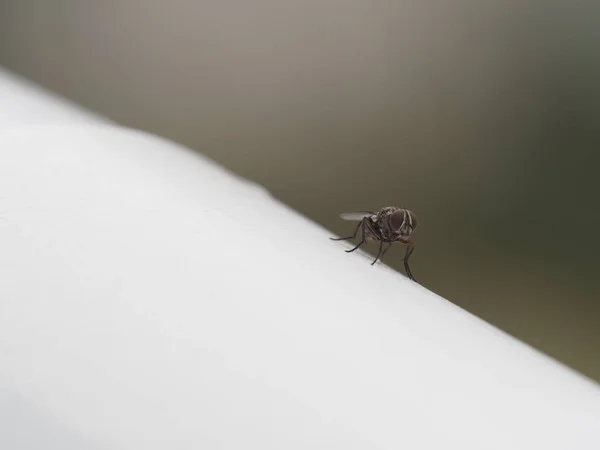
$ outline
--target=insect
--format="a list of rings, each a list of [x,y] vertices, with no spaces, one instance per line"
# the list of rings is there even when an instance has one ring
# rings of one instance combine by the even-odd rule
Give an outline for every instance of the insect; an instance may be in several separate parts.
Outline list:
[[[364,243],[370,241],[379,242],[379,251],[376,258],[370,265],[373,265],[384,256],[387,251],[393,244],[398,242],[407,245],[404,260],[404,265],[407,276],[413,281],[417,281],[412,274],[408,262],[410,257],[414,250],[415,244],[409,240],[410,235],[413,233],[417,226],[417,216],[412,212],[406,209],[395,207],[384,207],[379,212],[365,211],[360,211],[348,213],[344,213],[340,215],[341,219],[352,221],[360,221],[353,235],[341,238],[330,238],[331,240],[338,241],[353,239],[362,231],[362,236],[360,242],[354,248],[345,251],[348,253],[355,251]],[[388,244],[384,250],[383,248],[384,244]]]

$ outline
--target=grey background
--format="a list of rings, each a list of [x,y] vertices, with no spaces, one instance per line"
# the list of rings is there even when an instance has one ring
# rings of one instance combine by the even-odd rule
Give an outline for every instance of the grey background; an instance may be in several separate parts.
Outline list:
[[[192,1],[106,0],[96,3],[77,0],[0,0],[0,64],[121,123],[154,132],[190,146],[241,175],[265,185],[277,197],[336,233],[347,235],[353,226],[338,219],[338,212],[394,205],[410,208],[418,214],[417,248],[412,259],[413,272],[420,283],[486,320],[595,379],[600,379],[600,290],[597,282],[600,218],[597,175],[600,113],[600,6],[596,1],[452,1],[266,0]],[[386,262],[401,270],[402,248],[388,252]]]

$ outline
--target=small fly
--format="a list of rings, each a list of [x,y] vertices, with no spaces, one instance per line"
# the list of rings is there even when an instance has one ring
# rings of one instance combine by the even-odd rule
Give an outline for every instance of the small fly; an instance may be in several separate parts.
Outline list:
[[[345,251],[349,253],[355,251],[364,243],[370,241],[379,242],[379,251],[376,258],[370,265],[373,265],[382,258],[387,251],[393,244],[398,242],[406,245],[406,253],[403,260],[406,273],[410,280],[416,281],[411,272],[408,262],[410,257],[414,250],[415,244],[409,240],[410,235],[413,233],[417,226],[417,216],[412,212],[406,209],[395,207],[384,207],[379,212],[361,211],[341,214],[340,217],[345,220],[356,221],[360,221],[352,236],[340,238],[329,238],[335,241],[354,239],[361,230],[362,236],[360,242],[354,248]],[[383,246],[384,244],[388,244],[384,250]]]

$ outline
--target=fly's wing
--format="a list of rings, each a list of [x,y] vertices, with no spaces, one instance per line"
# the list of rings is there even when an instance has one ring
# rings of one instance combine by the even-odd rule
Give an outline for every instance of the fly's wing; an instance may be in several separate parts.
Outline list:
[[[342,219],[350,221],[361,221],[363,218],[371,216],[375,214],[374,212],[368,211],[357,211],[355,212],[343,213],[339,215]]]

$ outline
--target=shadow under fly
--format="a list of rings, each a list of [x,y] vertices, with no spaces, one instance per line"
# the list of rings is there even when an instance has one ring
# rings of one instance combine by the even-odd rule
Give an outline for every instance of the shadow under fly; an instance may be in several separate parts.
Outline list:
[[[410,257],[414,250],[415,244],[409,240],[410,235],[413,233],[417,226],[417,216],[409,210],[396,207],[384,207],[378,212],[364,211],[360,211],[348,213],[343,213],[339,216],[344,220],[355,221],[359,222],[353,235],[341,238],[330,238],[331,240],[338,241],[353,239],[361,232],[361,241],[354,248],[345,251],[348,253],[355,251],[363,244],[370,241],[379,242],[379,251],[376,258],[370,265],[373,265],[382,258],[389,248],[395,243],[401,243],[407,246],[405,256],[403,260],[406,273],[409,278],[416,282],[416,280],[412,274],[408,262]],[[384,250],[384,243],[388,246]]]

